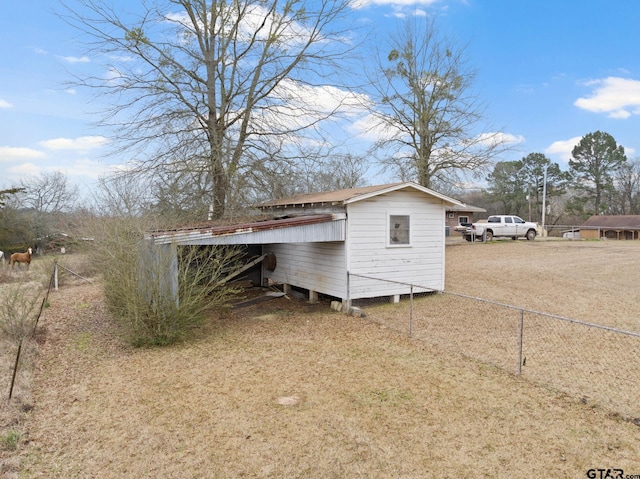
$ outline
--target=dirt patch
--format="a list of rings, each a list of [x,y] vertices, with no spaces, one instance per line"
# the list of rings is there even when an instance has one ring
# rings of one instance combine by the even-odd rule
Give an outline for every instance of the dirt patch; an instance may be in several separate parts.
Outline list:
[[[584,477],[589,468],[621,467],[627,474],[640,473],[640,428],[574,397],[565,396],[476,361],[446,355],[370,320],[329,311],[329,304],[309,305],[303,301],[280,298],[214,318],[195,341],[167,349],[132,349],[118,341],[104,308],[99,285],[74,285],[53,293],[42,327],[46,329],[46,341],[41,345],[32,387],[33,409],[24,413],[24,437],[20,449],[20,478],[102,477],[247,477],[425,477],[435,473],[445,477]],[[598,278],[602,286],[603,275],[590,270],[616,260],[627,275],[626,262],[636,262],[640,246],[578,243],[585,253],[558,252],[553,245],[535,241],[447,247],[447,288],[501,301],[522,302],[534,308],[557,307],[553,312],[570,311],[567,301],[575,301],[578,312],[584,310],[573,278],[562,278],[559,272],[576,271],[561,260],[584,263],[585,278]],[[506,275],[472,275],[499,261]],[[608,267],[616,286],[620,269]],[[617,301],[618,290],[599,287]],[[620,310],[611,310],[611,318],[632,305],[626,301]],[[17,476],[18,465],[8,466],[6,473]],[[553,289],[565,286],[564,296]],[[506,254],[513,248],[519,258]]]

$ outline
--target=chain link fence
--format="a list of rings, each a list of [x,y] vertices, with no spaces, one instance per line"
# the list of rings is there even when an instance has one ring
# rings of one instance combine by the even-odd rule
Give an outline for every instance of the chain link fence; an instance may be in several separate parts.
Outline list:
[[[406,334],[445,352],[459,354],[494,366],[542,385],[553,388],[588,403],[600,406],[640,424],[640,404],[637,400],[640,390],[640,333],[613,328],[452,292],[430,291],[423,286],[384,280],[356,274],[349,274],[350,288],[357,288],[359,282],[369,284],[373,281],[406,285],[408,294],[397,297],[352,300],[352,306],[361,308],[369,319]]]

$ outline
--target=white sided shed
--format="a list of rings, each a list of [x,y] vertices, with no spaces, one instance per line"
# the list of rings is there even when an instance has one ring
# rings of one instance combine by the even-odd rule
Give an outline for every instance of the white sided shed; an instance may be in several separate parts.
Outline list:
[[[263,283],[271,281],[308,290],[310,300],[314,301],[319,293],[340,299],[347,304],[354,299],[390,296],[397,300],[400,295],[412,292],[444,290],[445,280],[445,213],[448,207],[464,205],[456,200],[411,182],[403,182],[305,195],[270,201],[256,206],[265,214],[277,218],[268,222],[259,222],[225,227],[150,234],[146,238],[156,244],[244,244],[261,245],[262,253],[276,259],[261,267]],[[419,286],[412,289],[409,284]]]
[[[278,266],[272,271],[265,271],[265,277],[277,282],[293,285],[348,301],[355,299],[408,294],[410,290],[409,283],[420,286],[425,290],[443,290],[445,277],[445,212],[447,208],[462,203],[411,182],[404,182],[306,195],[272,201],[259,205],[263,212],[292,216],[304,214],[343,214],[345,218],[344,237],[334,241],[312,242],[273,243],[263,244],[263,252],[275,254]]]

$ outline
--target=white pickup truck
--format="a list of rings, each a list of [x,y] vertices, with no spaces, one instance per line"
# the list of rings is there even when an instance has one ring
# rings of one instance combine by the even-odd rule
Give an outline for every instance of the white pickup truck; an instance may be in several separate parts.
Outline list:
[[[480,240],[490,241],[495,237],[510,237],[514,240],[520,237],[524,237],[528,240],[534,240],[538,232],[538,223],[526,222],[518,216],[508,215],[492,215],[484,222],[479,222],[468,225],[462,234],[467,241]]]

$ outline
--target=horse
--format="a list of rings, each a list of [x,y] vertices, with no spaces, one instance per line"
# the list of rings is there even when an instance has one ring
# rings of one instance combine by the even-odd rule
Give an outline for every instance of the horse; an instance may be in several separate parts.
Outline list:
[[[4,265],[4,252],[2,251],[0,251],[0,265]]]
[[[10,260],[10,264],[13,271],[15,263],[26,263],[27,267],[27,271],[29,271],[30,263],[31,262],[32,250],[30,246],[25,253],[15,253],[11,255]]]

